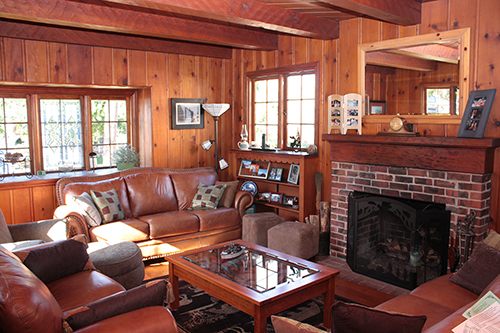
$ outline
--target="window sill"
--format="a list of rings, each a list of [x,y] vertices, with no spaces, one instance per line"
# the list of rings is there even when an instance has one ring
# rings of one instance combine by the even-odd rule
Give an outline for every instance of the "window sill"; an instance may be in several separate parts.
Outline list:
[[[102,175],[113,173],[118,171],[117,168],[111,168],[109,169],[98,169],[94,171],[73,171],[64,173],[60,172],[49,173],[45,175],[35,175],[31,178],[27,178],[26,175],[7,176],[2,180],[0,182],[0,188],[24,187],[29,186],[40,186],[44,185],[55,184],[59,179],[63,178],[67,178],[83,176]]]

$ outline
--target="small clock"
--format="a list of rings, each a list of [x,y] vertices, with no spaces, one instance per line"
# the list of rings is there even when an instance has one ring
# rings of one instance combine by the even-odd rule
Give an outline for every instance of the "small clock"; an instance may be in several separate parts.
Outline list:
[[[419,136],[419,133],[416,133],[411,131],[405,118],[398,116],[396,116],[391,119],[389,123],[389,129],[385,132],[379,132],[378,135],[388,135],[395,134],[400,135],[415,136]]]

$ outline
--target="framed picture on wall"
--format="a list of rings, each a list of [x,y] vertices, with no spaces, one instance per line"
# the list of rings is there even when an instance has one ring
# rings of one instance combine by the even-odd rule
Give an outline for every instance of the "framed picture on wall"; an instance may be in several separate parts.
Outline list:
[[[204,128],[204,111],[201,106],[204,102],[204,99],[190,98],[171,98],[171,106],[172,126],[171,124],[172,129],[200,129]]]
[[[370,104],[370,114],[373,115],[382,114],[386,114],[386,101],[371,101]]]
[[[496,89],[489,89],[487,90],[479,90],[470,92],[469,96],[458,132],[457,137],[474,138],[483,138],[484,133],[487,122],[494,98],[496,93]]]

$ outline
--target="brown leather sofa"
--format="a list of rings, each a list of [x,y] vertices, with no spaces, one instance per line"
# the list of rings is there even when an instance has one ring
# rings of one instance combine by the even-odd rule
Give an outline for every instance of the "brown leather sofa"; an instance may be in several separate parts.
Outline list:
[[[69,216],[75,217],[70,221],[71,234],[88,234],[90,241],[103,241],[126,240],[136,242],[141,249],[144,259],[159,258],[169,254],[216,243],[241,238],[242,220],[245,210],[254,202],[250,192],[236,191],[233,207],[220,207],[216,209],[188,210],[200,182],[207,185],[214,185],[219,177],[213,168],[201,168],[178,170],[151,168],[135,168],[105,175],[62,178],[56,183],[56,190],[59,207],[55,210],[55,217],[62,218]],[[90,190],[105,191],[115,188],[125,214],[125,219],[92,227],[88,226],[84,219],[70,206],[66,205],[67,195],[79,195],[85,192],[90,194]]]
[[[177,326],[174,317],[164,305],[172,300],[170,286],[167,280],[156,280],[127,291],[118,283],[93,269],[83,243],[71,239],[44,245],[44,248],[32,248],[16,252],[18,256],[0,246],[0,331],[7,333],[38,332],[42,333],[85,332],[155,332],[178,333]]]

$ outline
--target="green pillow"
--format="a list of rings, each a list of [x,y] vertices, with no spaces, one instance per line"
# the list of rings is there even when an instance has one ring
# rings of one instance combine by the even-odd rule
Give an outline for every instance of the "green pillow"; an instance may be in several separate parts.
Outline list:
[[[216,209],[221,198],[227,185],[214,185],[212,186],[206,185],[200,182],[198,186],[197,192],[194,197],[190,206],[188,209],[190,210],[199,209]]]

